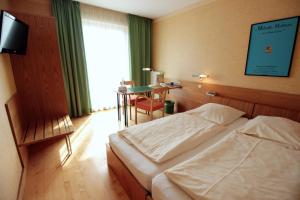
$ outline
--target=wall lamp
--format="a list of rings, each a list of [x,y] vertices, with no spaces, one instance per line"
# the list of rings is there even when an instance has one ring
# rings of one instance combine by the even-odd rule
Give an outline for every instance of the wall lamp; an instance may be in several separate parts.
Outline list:
[[[195,73],[197,74],[193,74],[192,77],[197,78],[201,79],[200,80],[200,85],[199,83],[198,88],[202,88],[202,84],[203,80],[209,77],[209,75],[202,73]],[[208,96],[213,97],[218,95],[218,93],[214,91],[207,91],[206,94]]]
[[[191,75],[193,76],[191,77],[198,78],[201,80],[201,81],[209,77],[209,75],[202,73],[196,73]]]
[[[145,71],[153,71],[153,69],[149,67],[143,67],[142,70]]]
[[[209,75],[202,73],[194,73],[196,74],[192,74],[192,77],[200,79],[200,85],[199,83],[198,88],[202,88],[202,84],[203,80],[204,80],[209,77]]]

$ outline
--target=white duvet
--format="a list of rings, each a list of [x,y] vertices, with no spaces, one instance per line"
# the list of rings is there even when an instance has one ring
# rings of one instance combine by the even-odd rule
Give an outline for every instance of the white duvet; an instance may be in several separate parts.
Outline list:
[[[193,148],[225,129],[225,127],[209,121],[202,118],[185,113],[181,113],[156,120],[152,121],[142,124],[130,127],[117,133],[121,136],[127,141],[132,144],[140,151],[145,155],[155,162],[160,163],[165,161],[177,155]]]
[[[260,200],[266,199],[270,200],[272,199],[285,200],[300,199],[300,151],[290,149],[280,143],[238,133],[232,133],[228,137],[189,160],[188,160],[165,171],[166,176],[194,199],[233,200],[247,199]]]

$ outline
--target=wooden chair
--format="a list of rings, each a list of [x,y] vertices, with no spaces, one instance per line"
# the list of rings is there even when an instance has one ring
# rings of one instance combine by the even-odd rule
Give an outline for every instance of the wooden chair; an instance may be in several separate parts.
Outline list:
[[[129,105],[130,113],[129,111],[130,115],[130,119],[131,121],[132,117],[131,107],[135,105],[135,103],[137,95],[128,95],[128,99],[127,101]],[[123,85],[127,86],[131,86],[131,87],[135,86],[135,82],[132,80],[128,81],[124,81],[123,84]],[[122,83],[123,82],[119,83],[122,84]],[[142,100],[141,97],[140,100]]]
[[[151,121],[153,118],[153,111],[160,110],[162,111],[162,115],[164,118],[164,107],[167,89],[169,88],[163,87],[159,88],[156,88],[151,91],[151,93],[150,97],[148,97],[144,95],[138,95],[135,100],[135,124],[137,124],[137,115],[138,109],[145,110],[147,115],[148,112],[150,115]]]

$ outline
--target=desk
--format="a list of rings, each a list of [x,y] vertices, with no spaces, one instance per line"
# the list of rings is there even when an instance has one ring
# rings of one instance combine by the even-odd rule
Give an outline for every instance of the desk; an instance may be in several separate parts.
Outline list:
[[[120,100],[120,96],[122,97],[124,106],[124,118],[126,128],[128,125],[128,121],[127,106],[127,96],[136,94],[134,95],[140,94],[147,93],[151,92],[154,87],[144,86],[135,86],[127,88],[127,91],[122,92],[118,91],[116,91],[117,95],[117,102],[118,116],[118,120],[121,121],[121,117],[120,108],[121,107]]]
[[[117,95],[117,102],[118,116],[118,120],[121,121],[121,115],[120,110],[121,106],[120,101],[120,97],[122,97],[124,106],[124,112],[125,126],[128,127],[128,123],[127,104],[127,96],[130,95],[135,95],[148,93],[148,94],[155,88],[161,87],[163,86],[157,85],[159,86],[135,86],[127,88],[127,91],[122,92],[118,91],[116,91]],[[181,88],[181,86],[175,86],[173,86],[168,85],[163,87],[166,87],[169,89]]]

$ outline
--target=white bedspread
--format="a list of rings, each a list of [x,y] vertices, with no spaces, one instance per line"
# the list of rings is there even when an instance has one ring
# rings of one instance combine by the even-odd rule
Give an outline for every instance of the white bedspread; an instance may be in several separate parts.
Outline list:
[[[184,113],[181,113],[145,123],[138,125],[130,127],[119,132],[119,134],[136,147],[140,151],[148,157],[155,162],[160,163],[165,161],[177,155],[193,148],[200,144],[201,142],[205,142],[212,132],[221,132],[225,127],[216,124],[199,117]]]
[[[168,178],[182,189],[194,199],[228,199],[232,200],[249,199],[257,200],[262,199],[276,199],[280,200],[295,199],[300,199],[300,151],[289,149],[278,143],[263,139],[242,134],[234,133],[224,139],[193,158],[171,168],[165,171]]]

